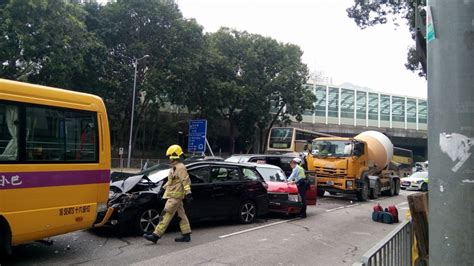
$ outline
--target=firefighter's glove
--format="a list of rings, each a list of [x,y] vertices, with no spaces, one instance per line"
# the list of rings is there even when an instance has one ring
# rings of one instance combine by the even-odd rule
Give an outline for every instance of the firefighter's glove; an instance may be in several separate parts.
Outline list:
[[[193,197],[191,193],[187,193],[189,194],[186,194],[186,201],[187,203],[191,203],[193,201]]]

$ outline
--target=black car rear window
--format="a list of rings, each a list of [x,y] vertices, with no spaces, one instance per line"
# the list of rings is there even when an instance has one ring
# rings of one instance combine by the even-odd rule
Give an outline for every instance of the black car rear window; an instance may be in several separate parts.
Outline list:
[[[256,171],[256,170],[248,168],[243,168],[242,170],[244,178],[244,179],[249,180],[258,181],[256,180],[261,180],[261,177],[259,175]]]

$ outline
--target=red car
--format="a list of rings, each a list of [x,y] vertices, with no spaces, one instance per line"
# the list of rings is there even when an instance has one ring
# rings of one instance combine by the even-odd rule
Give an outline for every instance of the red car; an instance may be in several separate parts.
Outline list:
[[[296,185],[288,183],[285,175],[282,169],[276,166],[268,164],[256,164],[256,169],[264,179],[268,186],[267,190],[269,199],[269,211],[272,212],[283,213],[287,215],[292,215],[299,214],[302,207],[301,197],[300,196]],[[306,193],[306,205],[316,205],[316,188],[313,182],[310,187],[310,188]]]

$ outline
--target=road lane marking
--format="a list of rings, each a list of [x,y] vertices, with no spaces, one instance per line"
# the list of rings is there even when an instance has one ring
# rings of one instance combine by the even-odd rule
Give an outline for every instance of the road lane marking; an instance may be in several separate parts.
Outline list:
[[[352,234],[364,236],[370,236],[371,234],[367,232],[352,232]]]
[[[360,203],[355,203],[357,204],[353,204],[345,206],[345,208],[348,208],[358,206],[362,204]]]
[[[318,241],[324,245],[328,247],[335,248],[337,248],[335,246],[331,245],[324,241],[320,238],[318,238],[314,240]]]
[[[301,219],[299,218],[296,218],[292,219],[276,222],[269,224],[252,228],[240,231],[225,235],[219,236],[219,239],[221,239],[237,235],[253,231],[261,229],[268,227],[290,222]]]
[[[339,207],[331,209],[326,210],[326,212],[330,212],[342,209],[344,208],[344,206],[340,206],[342,207]]]
[[[359,206],[362,204],[360,203],[355,203],[357,204],[345,205],[347,206],[342,206],[335,208],[326,210],[326,212],[331,212],[342,209],[354,207]]]

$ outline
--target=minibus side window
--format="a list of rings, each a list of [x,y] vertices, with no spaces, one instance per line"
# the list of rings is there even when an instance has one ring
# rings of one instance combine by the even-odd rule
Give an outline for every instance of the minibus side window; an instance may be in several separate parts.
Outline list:
[[[47,162],[69,162],[73,163],[88,162],[98,162],[97,143],[97,123],[96,114],[92,112],[75,111],[44,107],[26,107],[27,128],[26,141],[26,157],[28,161]]]
[[[18,140],[19,130],[18,111],[18,107],[8,104],[0,103],[0,161],[14,161],[18,160]]]

